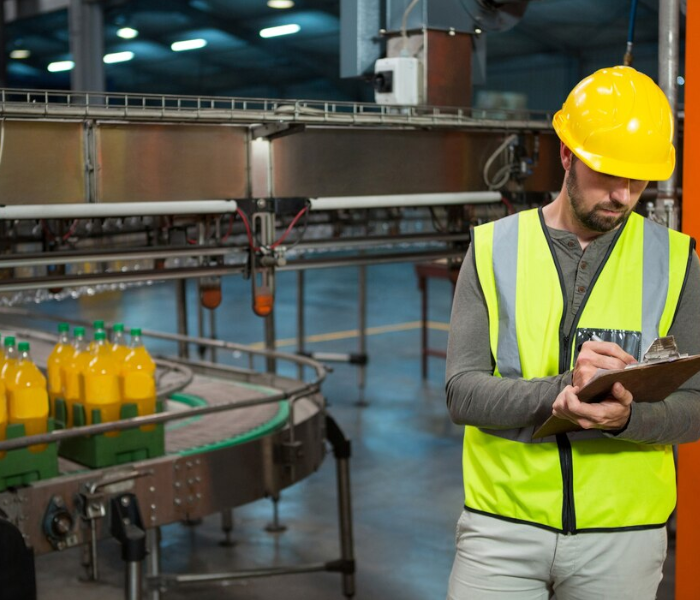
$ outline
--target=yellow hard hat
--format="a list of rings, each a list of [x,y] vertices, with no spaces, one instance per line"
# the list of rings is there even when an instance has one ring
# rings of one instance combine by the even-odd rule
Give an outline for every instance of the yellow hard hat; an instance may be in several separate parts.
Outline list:
[[[572,90],[562,108],[553,118],[553,126],[561,141],[586,165],[596,171],[620,177],[643,180],[664,180],[669,178],[673,171],[675,163],[675,150],[673,146],[673,116],[666,96],[651,78],[631,67],[616,66],[597,71],[583,80]]]

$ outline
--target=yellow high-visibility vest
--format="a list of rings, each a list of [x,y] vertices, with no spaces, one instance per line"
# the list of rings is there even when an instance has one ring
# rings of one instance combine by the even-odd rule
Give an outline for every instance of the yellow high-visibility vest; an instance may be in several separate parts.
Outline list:
[[[567,302],[561,273],[541,211],[532,209],[474,228],[473,247],[476,269],[488,308],[490,345],[498,377],[529,379],[556,375],[573,368],[577,348],[593,331],[605,339],[624,340],[624,347],[639,359],[654,338],[667,335],[675,316],[693,250],[693,240],[682,233],[672,231],[634,213],[620,227],[579,308],[570,331],[563,331]],[[463,461],[466,509],[570,533],[585,531],[663,526],[676,504],[675,472],[671,446],[638,444],[605,437],[600,429],[532,440],[533,428],[497,430],[465,427]]]

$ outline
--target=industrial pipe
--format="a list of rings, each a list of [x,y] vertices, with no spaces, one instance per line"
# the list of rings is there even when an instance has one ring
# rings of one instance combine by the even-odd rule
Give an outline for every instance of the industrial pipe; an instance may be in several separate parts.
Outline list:
[[[85,203],[72,204],[22,205],[0,206],[0,219],[16,220],[33,219],[54,219],[69,218],[73,219],[88,218],[134,217],[166,215],[190,215],[234,213],[237,209],[237,203],[233,200],[192,200],[188,201],[164,202]]]
[[[460,204],[476,204],[500,202],[502,196],[499,192],[483,191],[477,192],[440,193],[426,194],[407,194],[372,196],[356,196],[321,198],[311,198],[310,202],[312,211],[401,207],[432,206],[438,206]]]
[[[677,85],[679,57],[679,34],[680,0],[661,0],[659,6],[659,85],[666,95],[672,110],[674,122],[674,146],[677,147],[678,136],[677,131]],[[658,181],[656,209],[658,214],[669,214],[670,218],[667,224],[671,229],[678,229],[677,219],[675,218],[677,205],[676,190],[677,172],[675,168],[670,178],[664,181]]]

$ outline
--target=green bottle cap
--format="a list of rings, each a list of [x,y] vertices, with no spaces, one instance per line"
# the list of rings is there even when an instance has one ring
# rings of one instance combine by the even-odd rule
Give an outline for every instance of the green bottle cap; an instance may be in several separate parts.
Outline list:
[[[6,347],[14,346],[15,344],[15,337],[11,336],[8,336],[5,338],[4,345]]]
[[[140,336],[142,335],[142,331],[141,328],[132,328],[130,331],[131,336]]]
[[[97,331],[95,334],[95,340],[98,341],[106,340],[106,332],[102,330],[103,331]]]
[[[85,328],[83,327],[75,327],[74,330],[74,335],[77,337],[86,335],[85,334]]]
[[[118,332],[123,332],[124,330],[124,325],[121,323],[115,323],[113,327],[113,331]]]
[[[96,330],[104,330],[105,325],[104,324],[104,320],[97,320],[93,322],[93,328]]]
[[[21,352],[28,352],[30,349],[30,344],[27,342],[20,342],[18,345],[18,350]]]
[[[59,333],[61,333],[68,332],[70,328],[68,323],[61,323],[58,325],[58,329]]]

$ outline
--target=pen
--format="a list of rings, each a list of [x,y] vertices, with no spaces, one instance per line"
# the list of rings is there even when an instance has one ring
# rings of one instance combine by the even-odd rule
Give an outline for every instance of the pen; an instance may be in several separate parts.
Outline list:
[[[597,335],[595,334],[591,334],[590,339],[591,341],[600,342],[604,342],[604,340]]]

